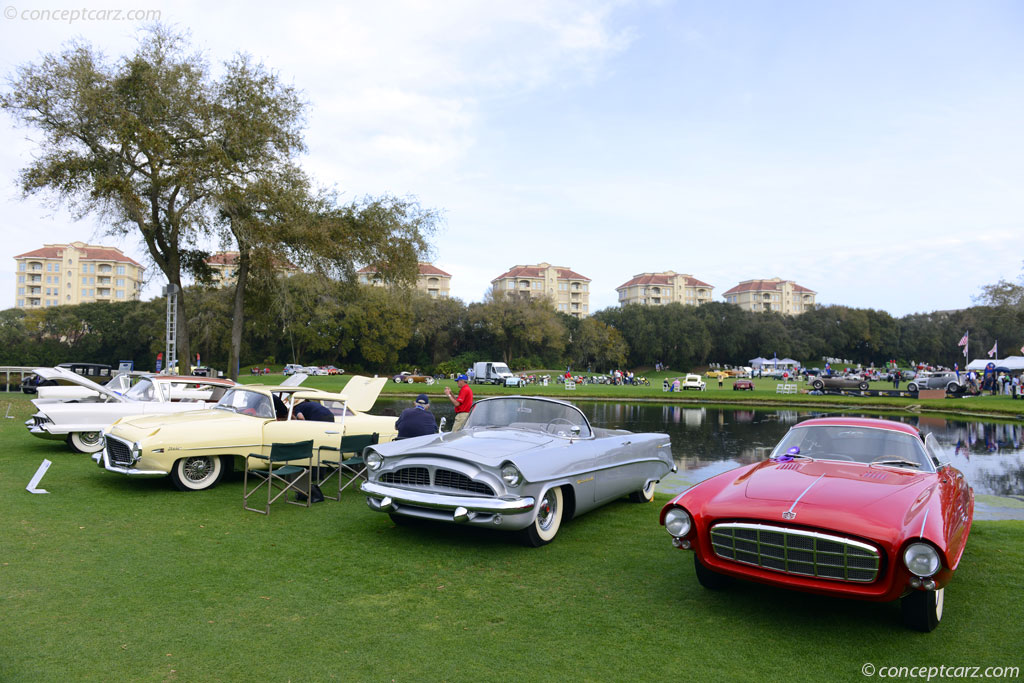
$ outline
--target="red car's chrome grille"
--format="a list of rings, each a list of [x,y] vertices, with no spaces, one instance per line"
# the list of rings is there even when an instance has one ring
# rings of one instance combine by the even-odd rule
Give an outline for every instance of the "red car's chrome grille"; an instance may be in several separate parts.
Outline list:
[[[712,526],[710,533],[714,553],[721,558],[795,575],[868,584],[876,579],[880,568],[880,552],[870,545],[835,535],[761,524],[743,523],[720,523]]]

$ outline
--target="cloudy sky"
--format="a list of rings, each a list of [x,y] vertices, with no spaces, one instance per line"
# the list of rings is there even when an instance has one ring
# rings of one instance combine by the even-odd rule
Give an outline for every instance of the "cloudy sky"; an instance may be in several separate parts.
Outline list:
[[[506,267],[548,261],[591,277],[591,311],[616,304],[615,288],[640,272],[674,270],[713,284],[716,298],[740,280],[778,276],[817,290],[819,303],[883,309],[896,315],[969,306],[982,285],[1021,276],[1024,259],[1024,3],[991,1],[667,1],[553,2],[468,0],[226,4],[105,0],[105,5],[5,0],[0,27],[0,70],[5,75],[78,37],[114,58],[131,53],[143,21],[127,20],[128,10],[153,9],[161,21],[191,33],[192,43],[216,65],[240,50],[261,60],[300,88],[310,104],[305,166],[322,185],[335,187],[347,198],[387,193],[411,196],[444,214],[431,259],[453,275],[453,295],[475,302]],[[118,246],[145,264],[139,243],[105,236],[102,223],[78,220],[38,198],[22,199],[14,178],[33,153],[32,133],[0,118],[0,309],[14,306],[14,256],[49,243],[81,240]],[[94,11],[86,17],[44,15],[60,9]],[[121,11],[121,21],[105,17],[94,10]],[[147,299],[163,284],[154,277]]]

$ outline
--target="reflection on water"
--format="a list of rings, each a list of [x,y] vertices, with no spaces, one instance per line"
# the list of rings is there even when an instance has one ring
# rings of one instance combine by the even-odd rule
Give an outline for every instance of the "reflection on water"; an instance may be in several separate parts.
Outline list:
[[[667,432],[671,437],[673,455],[680,470],[658,486],[661,492],[681,491],[688,486],[732,468],[764,459],[791,426],[804,419],[834,414],[820,411],[740,409],[651,404],[596,402],[577,402],[594,426],[639,431]],[[934,434],[941,448],[955,467],[962,471],[978,495],[1024,496],[1024,425],[987,423],[960,418],[907,416],[889,417],[915,426],[923,432]],[[380,399],[374,413],[390,409],[396,413],[411,405],[411,401]],[[449,425],[453,418],[451,403],[436,401],[430,406],[437,417],[448,415]]]

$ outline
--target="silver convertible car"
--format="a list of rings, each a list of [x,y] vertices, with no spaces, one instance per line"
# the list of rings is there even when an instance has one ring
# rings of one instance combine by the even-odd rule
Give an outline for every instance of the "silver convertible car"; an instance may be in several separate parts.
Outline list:
[[[528,546],[542,546],[554,538],[563,522],[626,495],[636,502],[652,501],[656,483],[674,468],[669,435],[658,433],[633,433],[625,430],[593,428],[580,410],[567,402],[537,397],[505,396],[483,399],[474,404],[463,430],[417,437],[368,447],[364,453],[368,479],[360,486],[371,509],[388,513],[397,524],[411,517],[516,531]]]

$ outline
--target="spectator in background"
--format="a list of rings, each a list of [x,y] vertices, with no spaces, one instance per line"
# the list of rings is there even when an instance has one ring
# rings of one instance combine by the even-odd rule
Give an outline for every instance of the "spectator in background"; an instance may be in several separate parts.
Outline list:
[[[429,397],[425,394],[421,394],[416,398],[414,406],[404,410],[396,422],[397,434],[397,439],[408,438],[437,433],[436,419],[429,409]]]
[[[445,387],[445,394],[455,407],[455,417],[451,431],[459,431],[464,425],[472,408],[473,396],[472,391],[468,384],[468,377],[464,373],[457,376],[457,383],[460,388],[457,396],[455,396],[449,387]]]
[[[292,411],[293,419],[327,422],[334,422],[334,415],[328,408],[315,401],[306,400],[294,407]]]

